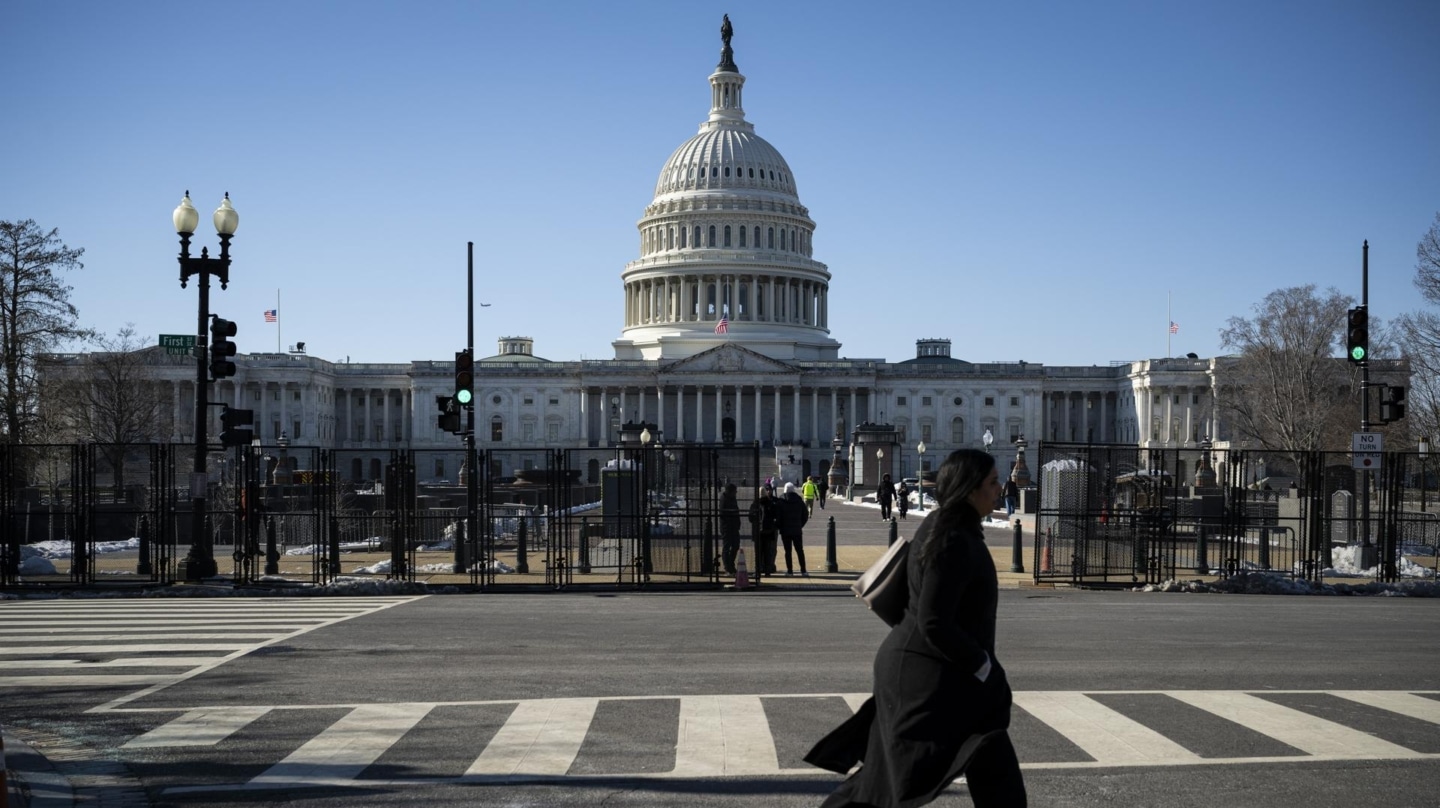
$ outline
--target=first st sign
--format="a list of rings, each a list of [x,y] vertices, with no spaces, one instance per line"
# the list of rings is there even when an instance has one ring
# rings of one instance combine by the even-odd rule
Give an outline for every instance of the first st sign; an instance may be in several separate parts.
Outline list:
[[[1382,465],[1383,440],[1381,433],[1357,432],[1352,434],[1352,467],[1356,469],[1369,470],[1379,470]]]

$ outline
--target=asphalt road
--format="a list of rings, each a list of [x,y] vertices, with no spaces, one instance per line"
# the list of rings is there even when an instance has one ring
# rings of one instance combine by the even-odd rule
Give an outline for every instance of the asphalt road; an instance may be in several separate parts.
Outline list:
[[[800,759],[809,743],[848,714],[847,702],[869,691],[871,657],[886,628],[847,594],[782,591],[698,594],[592,593],[436,596],[367,603],[339,601],[311,627],[295,617],[325,600],[169,600],[165,606],[204,607],[190,630],[176,611],[157,620],[157,637],[204,629],[252,634],[228,652],[158,650],[126,667],[84,669],[142,677],[124,685],[104,679],[14,686],[14,676],[74,674],[75,662],[42,672],[24,666],[117,628],[133,641],[146,617],[104,610],[130,601],[62,601],[38,618],[0,601],[0,633],[38,619],[29,649],[5,636],[0,685],[0,719],[12,734],[79,760],[115,761],[102,784],[157,805],[474,806],[816,806],[839,778],[804,768]],[[1012,730],[1035,806],[1436,806],[1440,788],[1440,653],[1440,605],[1431,600],[1003,590],[999,650],[1021,705]],[[165,666],[156,657],[191,657],[219,653],[225,661]],[[80,660],[123,659],[124,651],[71,649]],[[1419,718],[1363,702],[1377,698],[1420,708]],[[969,806],[963,785],[952,787],[935,805]],[[62,644],[52,632],[62,624],[74,633]]]

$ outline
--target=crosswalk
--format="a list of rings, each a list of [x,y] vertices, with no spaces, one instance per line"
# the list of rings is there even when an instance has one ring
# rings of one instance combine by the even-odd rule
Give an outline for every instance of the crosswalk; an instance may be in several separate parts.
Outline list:
[[[455,783],[575,782],[598,778],[694,778],[817,775],[802,759],[809,745],[859,707],[868,693],[695,694],[525,699],[250,705],[162,704],[142,698],[246,654],[319,628],[409,603],[417,597],[0,601],[0,694],[107,689],[94,712],[105,712],[135,728],[118,752],[135,760],[166,760],[178,774],[164,793]],[[1016,691],[1011,733],[1025,769],[1180,766],[1378,760],[1440,760],[1440,691],[1330,690]]]
[[[279,598],[55,599],[0,602],[0,693],[32,689],[140,688],[112,704],[125,702],[194,676],[257,649],[327,626],[412,601],[416,597]]]
[[[599,777],[684,778],[817,775],[801,758],[807,746],[862,702],[868,694],[698,695],[250,707],[198,707],[186,711],[129,740],[121,752],[191,753],[200,761],[266,743],[256,723],[280,711],[315,714],[314,733],[288,747],[268,749],[273,759],[242,782],[189,783],[165,789],[169,793],[450,783],[516,783],[577,781]],[[1440,760],[1440,692],[1356,691],[1194,691],[1017,691],[1012,737],[1026,769],[1092,768],[1372,760]],[[1208,722],[1211,740],[1196,743],[1186,737],[1186,726]],[[447,749],[437,760],[419,750]],[[636,761],[658,761],[661,765],[645,769]]]

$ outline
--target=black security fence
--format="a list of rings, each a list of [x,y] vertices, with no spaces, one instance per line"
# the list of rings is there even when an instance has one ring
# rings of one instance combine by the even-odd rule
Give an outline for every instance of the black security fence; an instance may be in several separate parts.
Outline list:
[[[483,589],[520,586],[719,584],[722,492],[728,482],[736,485],[739,511],[746,512],[761,477],[758,446],[641,445],[596,449],[466,451],[339,451],[281,443],[230,448],[206,455],[204,474],[195,475],[193,448],[176,444],[0,446],[0,585],[7,588],[169,583],[188,578],[192,559],[210,557],[222,578],[237,584],[283,580],[323,584],[341,575],[475,585]],[[191,484],[204,483],[205,510],[197,531]]]
[[[1416,572],[1416,559],[1433,570],[1440,545],[1440,524],[1429,500],[1436,480],[1424,454],[1387,452],[1367,468],[1359,468],[1350,452],[1310,452],[1293,457],[1206,448],[1142,449],[1131,446],[1041,443],[1036,474],[1038,501],[1033,565],[1036,580],[1099,584],[1155,583],[1187,575],[1228,576],[1263,570],[1314,581],[1331,571],[1367,571],[1376,580],[1393,581]]]

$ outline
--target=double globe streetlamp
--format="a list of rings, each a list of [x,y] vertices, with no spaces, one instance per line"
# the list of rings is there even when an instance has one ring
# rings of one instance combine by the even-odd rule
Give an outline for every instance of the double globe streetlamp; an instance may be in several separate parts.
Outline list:
[[[208,395],[207,365],[208,361],[207,322],[209,318],[209,279],[212,274],[219,279],[222,289],[228,288],[229,244],[238,227],[239,216],[232,206],[227,192],[220,206],[213,213],[212,220],[221,243],[219,258],[211,258],[204,247],[199,257],[192,257],[189,252],[190,240],[199,222],[199,212],[193,207],[187,190],[182,201],[173,211],[172,220],[180,241],[180,283],[184,289],[190,277],[199,275],[197,284],[199,295],[195,352],[196,360],[194,455],[190,485],[192,504],[191,545],[185,563],[186,580],[197,581],[217,574],[212,538],[206,531],[206,504],[208,489],[207,459]]]
[[[917,474],[917,487],[918,512],[924,512],[924,492],[923,485],[925,469],[923,458],[927,447],[923,440],[917,444],[917,452],[919,456]]]

